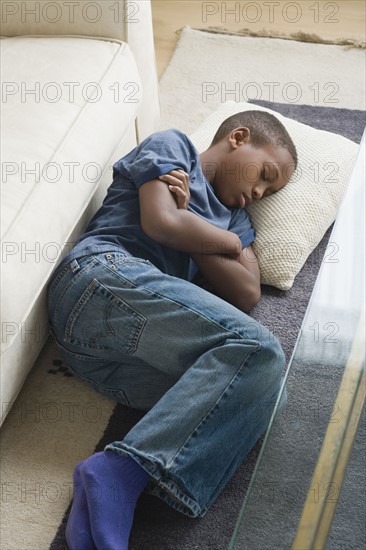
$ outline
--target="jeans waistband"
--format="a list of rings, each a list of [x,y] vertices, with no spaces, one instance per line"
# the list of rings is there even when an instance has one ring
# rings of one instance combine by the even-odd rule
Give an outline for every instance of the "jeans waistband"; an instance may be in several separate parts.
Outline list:
[[[102,261],[113,262],[118,262],[118,257],[120,256],[123,258],[130,257],[130,254],[123,252],[109,251],[111,252],[104,252],[93,254],[84,255],[73,259],[65,257],[61,262],[52,275],[48,285],[50,287],[57,283],[57,281],[63,277],[63,275],[70,271],[73,273],[77,273],[83,266],[84,262],[90,261],[99,257]]]
[[[52,275],[52,280],[53,280],[58,276],[60,272],[69,269],[74,272],[77,271],[82,261],[87,258],[89,258],[93,255],[85,255],[76,259],[64,258],[56,269]]]

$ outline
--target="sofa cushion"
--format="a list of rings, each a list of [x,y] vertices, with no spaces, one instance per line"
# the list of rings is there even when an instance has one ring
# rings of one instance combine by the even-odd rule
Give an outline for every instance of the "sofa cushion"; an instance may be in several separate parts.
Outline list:
[[[81,0],[70,2],[63,0],[54,0],[50,2],[42,2],[31,0],[12,0],[2,2],[1,9],[2,22],[1,31],[2,36],[35,35],[47,34],[52,35],[65,35],[107,38],[126,41],[126,31],[129,24],[136,25],[139,21],[144,7],[128,0],[99,0],[92,2],[88,0]]]
[[[253,249],[258,259],[261,275],[261,283],[271,285],[283,290],[288,290],[292,285],[296,276],[335,218],[351,174],[358,149],[358,145],[342,136],[313,128],[307,125],[288,118],[270,109],[245,102],[236,102],[230,101],[223,104],[205,120],[201,126],[190,137],[200,152],[208,148],[220,124],[228,117],[238,112],[250,110],[266,111],[277,117],[285,126],[297,147],[298,155],[298,167],[288,184],[275,194],[248,206],[247,210],[256,233]],[[327,252],[328,261],[336,261],[336,243]]]
[[[102,173],[111,168],[108,164],[112,153],[133,124],[139,109],[141,97],[141,85],[135,62],[127,44],[89,39],[61,37],[43,38],[22,37],[2,39],[2,76],[3,80],[2,115],[2,132],[6,139],[2,143],[2,167],[3,183],[1,192],[2,281],[1,296],[3,321],[10,324],[2,338],[2,352],[10,346],[16,332],[13,326],[20,326],[44,286],[67,244],[67,239],[88,205],[98,186]]]

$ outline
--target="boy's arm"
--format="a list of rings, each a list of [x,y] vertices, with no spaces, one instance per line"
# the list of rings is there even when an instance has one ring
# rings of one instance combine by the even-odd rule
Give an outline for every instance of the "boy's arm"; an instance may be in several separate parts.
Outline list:
[[[261,296],[260,283],[260,274],[257,260],[250,246],[248,246],[236,258],[217,254],[210,255],[204,254],[193,254],[192,258],[198,266],[201,273],[212,286],[215,292],[221,297],[242,311],[246,312],[253,308],[258,302]]]
[[[239,238],[235,233],[218,228],[186,210],[178,207],[176,202],[166,183],[158,179],[154,179],[143,184],[139,189],[139,195],[141,226],[147,235],[161,244],[189,253],[200,269],[203,275],[221,297],[243,311],[248,311],[260,300],[259,268],[255,256],[250,247],[242,250],[242,244]]]
[[[139,187],[140,220],[143,231],[151,238],[163,245],[191,254],[210,255],[219,254],[223,255],[232,254],[239,256],[242,249],[242,244],[239,238],[235,233],[218,228],[189,211],[178,207],[175,200],[166,183],[158,179],[154,179],[147,182]]]

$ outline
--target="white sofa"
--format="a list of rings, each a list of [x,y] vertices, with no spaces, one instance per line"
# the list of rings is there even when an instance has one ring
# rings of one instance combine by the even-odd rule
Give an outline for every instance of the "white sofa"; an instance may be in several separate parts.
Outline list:
[[[2,98],[1,157],[2,165],[1,228],[2,250],[1,316],[2,321],[1,356],[1,424],[5,418],[49,335],[46,305],[46,288],[51,274],[99,207],[112,180],[112,164],[157,128],[159,123],[159,105],[150,0],[51,1],[1,1],[1,43]]]

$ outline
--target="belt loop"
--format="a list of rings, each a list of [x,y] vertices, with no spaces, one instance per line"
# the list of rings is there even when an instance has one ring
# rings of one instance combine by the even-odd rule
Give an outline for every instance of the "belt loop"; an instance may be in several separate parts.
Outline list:
[[[71,269],[73,273],[75,273],[80,270],[80,266],[76,259],[75,259],[71,261],[69,265],[70,265],[70,269]]]

